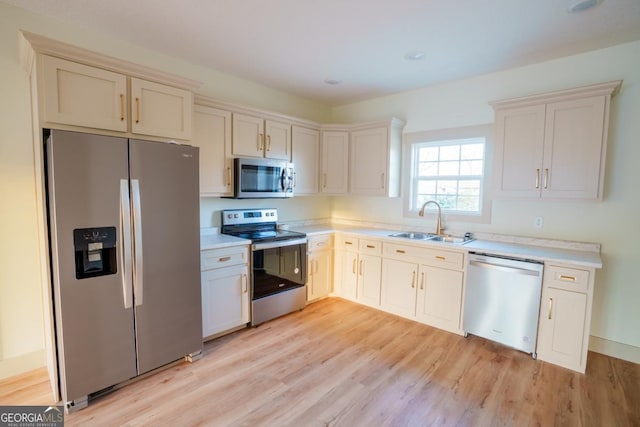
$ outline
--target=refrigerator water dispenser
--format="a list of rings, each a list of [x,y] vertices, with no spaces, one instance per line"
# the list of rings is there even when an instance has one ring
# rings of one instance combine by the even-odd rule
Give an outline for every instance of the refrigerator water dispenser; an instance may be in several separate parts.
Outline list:
[[[117,273],[116,260],[116,227],[103,227],[99,228],[73,229],[76,275],[76,279],[82,279],[113,274]]]

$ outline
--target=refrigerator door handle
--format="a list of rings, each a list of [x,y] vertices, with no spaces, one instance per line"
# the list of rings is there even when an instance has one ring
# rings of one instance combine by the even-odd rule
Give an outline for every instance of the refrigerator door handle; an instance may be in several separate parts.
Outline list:
[[[121,245],[120,243],[121,270],[124,308],[127,309],[132,307],[132,246],[130,207],[129,188],[129,181],[123,178],[120,182],[120,227]]]
[[[142,243],[141,204],[139,180],[135,179],[131,179],[133,210],[132,208],[133,218],[134,248],[134,279],[133,283],[134,289],[135,305],[139,306],[143,304],[143,252]]]

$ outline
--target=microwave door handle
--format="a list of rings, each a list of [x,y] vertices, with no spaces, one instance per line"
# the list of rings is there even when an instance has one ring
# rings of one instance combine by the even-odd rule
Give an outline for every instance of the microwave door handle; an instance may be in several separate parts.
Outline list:
[[[286,177],[286,167],[282,169],[282,171],[280,180],[281,182],[281,188],[283,192],[286,191],[286,183],[285,185]]]

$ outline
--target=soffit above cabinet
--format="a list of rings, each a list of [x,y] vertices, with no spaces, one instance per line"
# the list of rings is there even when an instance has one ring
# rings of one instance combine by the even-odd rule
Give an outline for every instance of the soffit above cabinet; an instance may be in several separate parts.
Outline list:
[[[526,96],[494,101],[488,103],[495,109],[517,107],[521,107],[544,104],[557,101],[564,101],[592,96],[604,96],[608,95],[613,96],[618,93],[622,84],[622,79],[613,81],[584,86],[568,89],[542,93]]]
[[[201,86],[202,82],[165,72],[117,58],[95,52],[33,33],[25,31],[20,31],[20,60],[26,70],[31,73],[35,59],[35,54],[43,54],[88,65],[142,79],[193,91]]]

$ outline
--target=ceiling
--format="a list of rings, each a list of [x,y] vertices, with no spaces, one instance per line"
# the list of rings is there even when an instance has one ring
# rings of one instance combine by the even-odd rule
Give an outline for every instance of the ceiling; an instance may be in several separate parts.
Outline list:
[[[640,39],[640,0],[598,0],[597,6],[579,13],[568,13],[567,8],[577,0],[450,0],[191,0],[169,1],[145,0],[0,0],[7,3],[81,27],[97,31],[213,69],[330,105],[338,105],[533,63]],[[423,60],[406,61],[405,54],[416,51],[424,52]],[[325,83],[327,79],[340,81],[336,86]]]

